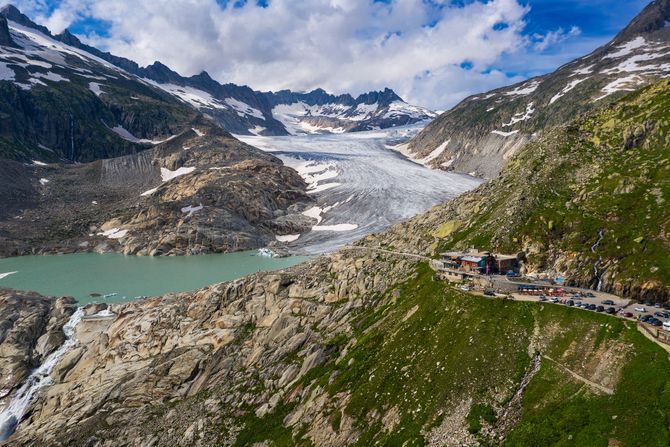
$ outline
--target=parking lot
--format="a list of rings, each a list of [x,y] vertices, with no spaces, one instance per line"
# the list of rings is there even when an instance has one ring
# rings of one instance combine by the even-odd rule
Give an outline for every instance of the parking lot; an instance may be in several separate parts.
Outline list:
[[[542,302],[549,304],[564,305],[583,309],[585,311],[599,312],[634,321],[640,321],[652,327],[670,332],[670,306],[652,302],[643,303],[606,293],[584,289],[566,288],[566,292],[562,296],[540,295],[532,295],[520,293],[505,294],[496,292],[496,296],[502,297],[507,296],[517,301]],[[485,288],[475,293],[479,295],[485,295]],[[470,288],[462,287],[462,291]]]
[[[593,292],[568,294],[561,297],[543,296],[533,296],[516,293],[512,295],[514,300],[544,302],[559,305],[568,305],[588,311],[592,311],[609,314],[613,316],[638,321],[665,331],[670,331],[670,311],[659,303],[640,303],[608,294]]]

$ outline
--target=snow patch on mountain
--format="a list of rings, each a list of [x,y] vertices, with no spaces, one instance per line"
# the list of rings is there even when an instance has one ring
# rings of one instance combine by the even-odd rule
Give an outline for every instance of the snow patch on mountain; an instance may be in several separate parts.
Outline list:
[[[585,67],[584,67],[574,70],[570,76],[571,77],[592,74],[594,65],[590,65]]]
[[[128,230],[121,229],[117,228],[112,228],[112,229],[98,233],[98,235],[106,237],[109,239],[119,239],[123,238],[127,235],[128,231]]]
[[[0,80],[11,81],[15,80],[15,73],[13,69],[7,66],[7,64],[3,62],[0,62]]]
[[[632,75],[622,78],[617,79],[612,82],[608,84],[602,89],[603,95],[595,99],[594,102],[601,100],[614,93],[621,91],[634,91],[636,88],[645,83],[645,79],[637,74],[632,74]]]
[[[604,56],[605,59],[614,58],[618,58],[626,56],[632,53],[635,50],[647,46],[647,42],[645,38],[641,36],[639,36],[634,39],[622,45],[617,47],[620,50],[613,53],[608,54]]]
[[[416,161],[424,166],[428,166],[430,162],[439,157],[445,150],[450,142],[450,140],[447,140],[430,153],[429,155],[422,159]]]
[[[503,127],[510,127],[518,123],[526,120],[530,118],[535,111],[534,107],[534,103],[530,102],[527,106],[525,112],[518,113],[513,116],[512,117],[509,123],[502,124]]]
[[[301,235],[300,234],[296,234],[294,235],[276,235],[275,238],[277,241],[286,243],[293,242],[299,239]]]
[[[198,205],[200,206],[194,206],[190,205],[186,207],[182,207],[181,210],[182,213],[186,213],[188,218],[189,218],[195,213],[202,210],[205,207],[201,204]]]
[[[172,171],[166,168],[161,168],[161,177],[163,182],[166,182],[180,176],[188,174],[193,172],[197,168],[193,167],[181,167],[176,170]]]
[[[670,55],[670,53],[644,53],[632,56],[618,65],[612,68],[604,70],[600,73],[605,74],[614,74],[627,72],[628,73],[634,72],[657,71],[666,71],[670,70],[670,65],[669,63],[658,65],[653,64],[645,65],[640,65],[639,63],[656,59]]]
[[[132,134],[132,133],[120,125],[115,126],[109,129],[123,139],[134,143],[138,143],[151,144],[155,145],[169,141],[178,135],[174,135],[162,140],[141,139]]]
[[[552,104],[559,99],[576,87],[579,84],[587,80],[589,78],[584,78],[580,79],[577,79],[570,82],[558,93],[551,98],[549,104]]]
[[[224,99],[224,102],[237,112],[241,116],[246,116],[244,115],[252,116],[259,119],[265,119],[263,113],[257,109],[254,108],[243,102],[231,97]]]
[[[495,130],[491,132],[491,133],[504,137],[509,137],[518,133],[519,133],[519,130],[515,130],[508,132],[501,131],[497,130]]]
[[[175,85],[176,84],[161,84],[145,78],[145,81],[164,90],[173,95],[197,109],[207,108],[218,109],[224,109],[228,107],[220,101],[216,99],[210,94],[204,91],[192,87]]]
[[[518,87],[513,90],[503,93],[508,96],[524,96],[529,95],[537,90],[541,82],[538,80],[532,80],[532,81],[525,83]]]
[[[66,56],[72,56],[83,62],[94,62],[116,72],[125,76],[125,72],[121,69],[98,57],[77,48],[66,45],[34,29],[16,23],[8,20],[8,24],[12,38],[19,46],[23,48],[25,54],[45,60],[52,64],[71,69],[77,68],[66,62]]]
[[[384,116],[384,118],[391,118],[401,116],[407,116],[414,119],[426,119],[426,117],[433,118],[438,114],[422,107],[414,106],[402,101],[394,101],[389,105],[388,110]]]
[[[51,72],[46,72],[48,73],[33,73],[32,76],[36,77],[34,78],[39,78],[48,80],[54,82],[70,82],[70,79],[64,77],[55,73]]]

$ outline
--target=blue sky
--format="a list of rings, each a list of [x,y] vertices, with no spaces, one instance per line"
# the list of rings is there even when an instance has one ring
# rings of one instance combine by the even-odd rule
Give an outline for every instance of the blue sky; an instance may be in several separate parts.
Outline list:
[[[646,0],[254,0],[18,0],[14,3],[35,20],[58,32],[67,27],[86,42],[146,65],[158,59],[186,76],[206,70],[219,81],[247,84],[257,89],[274,90],[285,88],[304,90],[321,87],[336,93],[348,91],[354,94],[390,86],[409,101],[435,109],[448,108],[466,96],[547,72],[606,43],[647,4]]]
[[[524,2],[532,8],[526,18],[527,25],[524,33],[528,35],[541,34],[556,28],[569,29],[574,26],[580,30],[580,35],[566,42],[555,45],[542,52],[546,55],[556,55],[556,62],[555,67],[581,56],[607,42],[623,28],[648,4],[651,0],[528,0]],[[528,76],[542,73],[552,69],[550,65],[545,67],[540,67],[538,71],[530,70],[520,70],[521,74]]]

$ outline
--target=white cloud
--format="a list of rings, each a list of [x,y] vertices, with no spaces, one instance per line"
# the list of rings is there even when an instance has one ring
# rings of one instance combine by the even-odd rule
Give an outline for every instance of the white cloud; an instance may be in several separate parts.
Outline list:
[[[206,70],[218,81],[245,84],[261,90],[295,89],[304,90],[320,87],[336,93],[349,92],[354,93],[390,86],[409,101],[434,108],[443,108],[453,104],[467,94],[511,82],[503,73],[489,70],[506,55],[523,52],[534,45],[537,52],[574,34],[561,30],[531,39],[523,35],[524,19],[529,9],[517,0],[474,1],[458,7],[444,0],[394,0],[389,3],[357,0],[270,0],[268,7],[258,7],[253,0],[239,8],[222,8],[213,0],[64,0],[49,14],[39,15],[39,5],[34,8],[38,20],[58,33],[78,18],[91,17],[109,22],[110,27],[106,36],[92,35],[83,37],[87,42],[134,60],[143,65],[159,60],[186,76]],[[472,65],[472,70],[464,70],[458,66],[465,61]]]
[[[550,31],[544,35],[538,34],[534,34],[532,38],[534,49],[538,51],[544,51],[551,46],[561,43],[569,39],[569,38],[578,36],[582,33],[578,27],[574,26],[567,31],[562,28],[559,28],[554,31]]]

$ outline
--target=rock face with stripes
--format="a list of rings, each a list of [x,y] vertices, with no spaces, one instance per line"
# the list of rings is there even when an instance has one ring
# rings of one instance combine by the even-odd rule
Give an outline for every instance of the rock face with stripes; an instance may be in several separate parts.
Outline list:
[[[623,30],[611,42],[589,54],[565,65],[552,73],[531,79],[515,85],[472,96],[437,118],[409,143],[406,149],[413,158],[424,159],[430,156],[430,165],[435,168],[475,174],[482,177],[494,178],[520,147],[552,126],[568,122],[580,113],[609,104],[614,100],[644,85],[670,74],[670,1],[656,0],[650,4]]]
[[[143,255],[183,255],[226,252],[259,248],[276,241],[274,235],[302,233],[316,223],[301,213],[315,203],[307,193],[307,185],[296,171],[286,166],[276,157],[239,141],[226,132],[206,121],[200,121],[197,126],[139,153],[87,163],[67,164],[22,163],[0,159],[1,185],[13,193],[10,197],[0,196],[0,256],[12,256],[35,253],[109,251]]]

